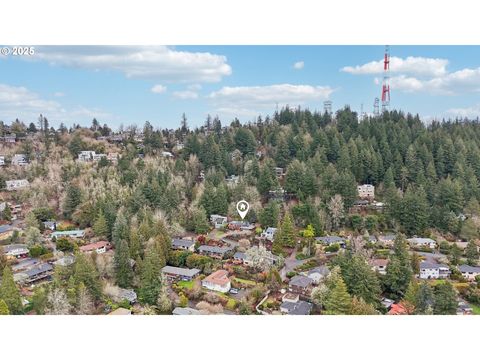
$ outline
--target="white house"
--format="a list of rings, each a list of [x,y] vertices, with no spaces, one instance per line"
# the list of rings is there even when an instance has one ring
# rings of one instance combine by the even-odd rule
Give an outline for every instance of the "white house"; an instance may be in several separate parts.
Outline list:
[[[462,265],[461,264],[458,268],[460,272],[461,272],[463,277],[470,281],[474,281],[476,277],[480,275],[480,267],[476,266]]]
[[[407,239],[407,240],[410,245],[414,247],[419,247],[423,246],[428,247],[431,249],[435,249],[437,245],[436,241],[432,239],[428,238],[424,238],[415,237]]]
[[[99,154],[93,153],[92,159],[97,162],[101,160],[103,158],[107,158],[107,155],[105,154]]]
[[[173,240],[172,238],[172,249],[175,250],[187,250],[193,252],[195,251],[195,241],[187,239],[174,238]]]
[[[163,156],[161,157],[169,158],[173,158],[173,154],[170,152],[166,151],[162,151],[161,155]]]
[[[213,214],[210,216],[210,220],[213,225],[214,225],[215,229],[219,229],[224,227],[227,225],[228,221],[227,217],[215,214]]]
[[[28,163],[26,156],[27,155],[21,154],[15,154],[12,158],[11,163],[12,165],[17,166],[26,166]]]
[[[303,274],[309,278],[312,279],[315,284],[318,284],[330,274],[330,270],[326,266],[322,265],[314,268],[305,273],[301,273]]]
[[[364,185],[360,185],[357,187],[358,191],[358,197],[362,199],[374,199],[375,192],[375,188],[373,185],[367,184],[362,184]]]
[[[105,253],[111,245],[106,241],[100,241],[93,243],[89,244],[79,247],[80,251],[86,253],[90,253],[94,251],[99,254]]]
[[[3,156],[0,156],[0,166],[4,166],[5,164],[5,156],[1,155]]]
[[[6,181],[6,188],[8,191],[12,191],[19,190],[26,188],[30,185],[29,184],[28,180],[24,179],[19,179],[21,180],[10,180]]]
[[[261,234],[261,237],[266,239],[273,242],[275,234],[277,230],[277,228],[272,227],[268,227],[268,228],[264,230]]]
[[[231,287],[231,283],[228,277],[228,272],[225,270],[217,270],[202,280],[202,286],[210,290],[217,291],[224,293],[227,293]]]
[[[447,265],[428,262],[424,261],[424,262],[420,263],[420,269],[419,278],[424,279],[443,279],[448,278],[450,274],[450,270]]]
[[[95,155],[95,151],[81,151],[78,156],[78,160],[82,162],[87,162],[92,161]]]

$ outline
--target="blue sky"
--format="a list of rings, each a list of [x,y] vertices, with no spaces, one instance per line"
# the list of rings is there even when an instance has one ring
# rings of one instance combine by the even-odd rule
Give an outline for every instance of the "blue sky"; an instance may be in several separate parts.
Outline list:
[[[142,124],[148,120],[156,127],[173,128],[179,125],[181,114],[185,112],[191,126],[201,125],[208,114],[219,115],[223,123],[229,123],[235,116],[245,123],[260,114],[272,114],[278,102],[279,107],[286,105],[323,109],[323,100],[332,99],[334,110],[348,104],[358,112],[362,103],[366,112],[372,112],[374,97],[380,97],[384,46],[138,46],[112,47],[100,46],[84,47],[50,46],[35,48],[35,55],[28,57],[0,56],[0,119],[8,123],[17,118],[27,123],[35,121],[41,112],[54,125],[79,123],[83,125],[90,124],[93,117],[116,128],[121,124]],[[426,121],[436,118],[461,116],[475,117],[480,114],[480,46],[391,46],[391,107],[419,114]]]

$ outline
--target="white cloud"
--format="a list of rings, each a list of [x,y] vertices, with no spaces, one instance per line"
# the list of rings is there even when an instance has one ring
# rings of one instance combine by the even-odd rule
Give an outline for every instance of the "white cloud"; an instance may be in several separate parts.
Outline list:
[[[404,59],[397,57],[390,57],[390,73],[400,73],[424,76],[429,76],[433,77],[445,75],[447,71],[446,68],[449,62],[447,59],[434,58],[416,57],[411,56]],[[381,74],[384,70],[384,59],[378,61],[374,61],[361,65],[343,67],[341,71],[353,74]]]
[[[164,93],[167,91],[167,87],[159,84],[156,85],[151,88],[151,90],[154,94],[155,93],[159,94]]]
[[[173,92],[173,96],[178,99],[186,100],[187,99],[197,99],[198,97],[198,93],[188,90],[184,90],[186,91],[177,91]]]
[[[26,123],[36,122],[40,113],[49,119],[51,125],[61,123],[59,122],[70,123],[89,122],[95,117],[100,120],[112,119],[112,115],[98,109],[91,109],[79,106],[67,110],[58,102],[41,98],[38,94],[24,87],[20,87],[4,84],[0,84],[0,119],[8,123],[18,118]]]
[[[256,114],[268,112],[275,108],[277,104],[281,107],[287,105],[294,107],[312,102],[316,102],[327,99],[334,90],[327,86],[296,85],[288,84],[277,84],[279,85],[256,86],[224,87],[217,91],[210,93],[208,97],[219,112],[229,113],[235,116],[235,114]]]
[[[30,60],[43,60],[53,65],[57,65],[96,70],[112,70],[122,72],[129,78],[143,78],[159,80],[166,82],[192,83],[203,82],[218,82],[225,76],[230,75],[232,71],[225,56],[203,52],[178,51],[172,48],[164,46],[44,46],[46,47],[36,47],[35,57]]]
[[[63,97],[66,95],[62,92],[55,92],[53,95],[56,97]]]
[[[476,104],[476,105],[470,107],[462,108],[452,108],[447,110],[447,114],[448,114],[454,117],[465,118],[474,119],[478,117],[480,117],[480,104]]]
[[[293,66],[294,69],[299,70],[304,68],[304,61],[297,61],[299,62],[295,62]]]
[[[198,91],[202,89],[202,86],[199,84],[192,84],[188,86],[187,85],[187,89],[193,91]]]

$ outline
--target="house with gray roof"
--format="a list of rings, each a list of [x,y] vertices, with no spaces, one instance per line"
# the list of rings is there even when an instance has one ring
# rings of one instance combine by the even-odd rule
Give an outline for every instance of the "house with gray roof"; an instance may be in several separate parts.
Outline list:
[[[290,315],[310,315],[313,306],[311,303],[304,301],[300,300],[297,302],[284,301],[280,306],[280,308],[281,312]]]
[[[3,253],[8,257],[14,257],[18,258],[23,257],[29,254],[29,250],[27,246],[24,244],[8,244],[10,245],[5,245],[3,248]]]
[[[23,284],[31,284],[41,280],[47,279],[51,276],[53,272],[53,268],[50,264],[46,263],[42,263],[34,266],[22,272],[14,274],[14,281]]]
[[[229,246],[222,246],[224,247],[206,245],[202,245],[197,249],[200,254],[220,259],[222,259],[228,256],[233,251],[233,247]]]
[[[243,252],[237,252],[233,255],[233,259],[236,261],[243,263],[246,259],[247,257],[245,253]]]
[[[443,279],[448,278],[451,272],[448,266],[444,264],[440,264],[426,261],[422,261],[419,266],[420,269],[419,278],[424,279]]]
[[[427,247],[431,249],[435,249],[437,245],[436,241],[432,239],[428,238],[413,237],[406,240],[412,247]]]
[[[458,266],[458,270],[462,273],[462,276],[466,279],[470,281],[474,281],[476,277],[480,275],[480,267],[478,266],[472,266],[465,264],[463,265]]]
[[[172,240],[172,249],[175,250],[187,250],[193,252],[194,252],[195,248],[195,241],[187,239],[175,238],[173,239]]]
[[[162,273],[170,280],[179,280],[177,279],[185,280],[189,281],[195,278],[200,272],[200,270],[195,268],[190,269],[188,268],[183,268],[171,266],[166,266],[162,268]]]
[[[175,315],[201,315],[201,312],[198,310],[188,307],[183,308],[181,307],[177,307],[173,310],[172,314]]]
[[[326,245],[338,244],[343,247],[344,245],[345,247],[346,240],[345,238],[337,236],[324,236],[322,237],[317,237],[314,239],[318,242],[320,242]]]
[[[307,272],[303,273],[302,274],[313,280],[314,284],[318,284],[330,274],[330,271],[327,266],[323,265],[319,266],[312,269]]]
[[[302,275],[297,275],[293,277],[292,277],[289,282],[289,290],[290,292],[306,296],[309,296],[311,291],[314,280],[309,277]]]

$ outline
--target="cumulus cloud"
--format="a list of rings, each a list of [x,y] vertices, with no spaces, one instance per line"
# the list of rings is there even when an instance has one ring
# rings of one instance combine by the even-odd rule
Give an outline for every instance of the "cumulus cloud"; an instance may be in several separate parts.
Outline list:
[[[293,107],[327,99],[334,90],[328,86],[295,85],[289,84],[276,84],[278,85],[255,86],[224,87],[217,91],[210,93],[208,97],[215,107],[223,113],[236,114],[250,114],[248,115],[263,113],[267,110],[270,111],[277,105],[282,106],[289,105]]]
[[[151,88],[151,90],[154,94],[155,93],[159,94],[164,93],[167,91],[167,87],[159,84],[156,85]]]
[[[480,117],[480,104],[476,104],[476,105],[470,107],[460,108],[452,108],[447,110],[447,114],[448,114],[454,117],[465,118],[473,119],[476,118]]]
[[[303,69],[304,67],[304,61],[297,61],[299,62],[295,62],[293,66],[294,69],[299,70]]]
[[[197,99],[199,94],[194,91],[186,90],[184,91],[177,91],[173,92],[173,96],[178,99],[184,100],[189,99]]]
[[[390,73],[399,73],[434,77],[443,75],[447,72],[446,68],[449,62],[447,59],[436,58],[414,57],[411,56],[406,58],[392,57],[390,59]],[[361,65],[343,67],[340,71],[354,74],[381,74],[384,70],[384,59],[378,61],[374,61]]]
[[[108,70],[119,71],[129,78],[143,78],[159,80],[172,83],[220,82],[223,77],[230,75],[232,71],[225,56],[204,52],[196,52],[180,51],[164,46],[47,46],[43,47],[36,47],[35,57],[26,60],[39,60],[48,62],[49,64],[96,70]]]
[[[18,119],[27,123],[37,121],[39,115],[42,114],[48,118],[51,124],[63,122],[69,123],[76,122],[90,122],[94,117],[100,120],[112,119],[112,115],[99,109],[92,109],[81,106],[77,106],[67,110],[59,102],[45,99],[25,87],[19,86],[13,86],[6,84],[0,84],[0,120],[8,122]]]

